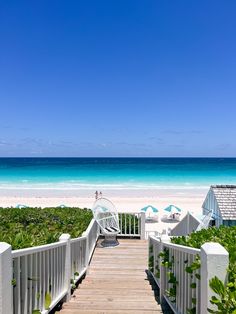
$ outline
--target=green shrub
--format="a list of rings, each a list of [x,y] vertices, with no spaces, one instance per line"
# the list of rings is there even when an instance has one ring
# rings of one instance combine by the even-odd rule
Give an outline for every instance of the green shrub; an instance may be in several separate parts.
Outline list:
[[[87,228],[92,218],[92,213],[89,209],[71,208],[25,208],[21,209],[15,208],[0,208],[0,241],[10,243],[13,249],[18,249],[52,243],[58,241],[61,234],[64,233],[69,233],[72,238],[79,237]]]
[[[217,297],[215,296],[211,298],[210,302],[216,306],[218,310],[207,310],[211,313],[224,314],[236,314],[236,246],[235,242],[236,236],[236,227],[230,227],[222,226],[219,228],[215,228],[204,229],[198,232],[193,233],[188,236],[184,236],[180,237],[172,238],[171,242],[181,245],[197,248],[200,248],[203,243],[210,242],[217,242],[221,244],[229,253],[228,281],[229,282],[225,285],[216,277],[212,278],[209,283],[212,290],[216,293]]]

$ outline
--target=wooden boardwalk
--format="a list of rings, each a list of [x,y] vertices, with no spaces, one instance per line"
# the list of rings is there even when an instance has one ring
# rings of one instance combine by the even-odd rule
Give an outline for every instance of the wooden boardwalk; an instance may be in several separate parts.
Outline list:
[[[112,314],[142,314],[163,313],[155,298],[155,292],[147,278],[146,270],[148,262],[148,248],[147,241],[142,240],[124,239],[119,239],[120,245],[112,248],[100,248],[99,243],[96,248],[86,277],[74,293],[70,301],[64,304],[61,314]]]

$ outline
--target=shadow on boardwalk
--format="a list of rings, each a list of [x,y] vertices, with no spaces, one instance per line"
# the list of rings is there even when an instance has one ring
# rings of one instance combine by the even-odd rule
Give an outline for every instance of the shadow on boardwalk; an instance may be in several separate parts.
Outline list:
[[[173,312],[166,301],[164,301],[161,305],[160,300],[159,287],[158,287],[149,271],[147,269],[146,274],[147,272],[147,277],[149,281],[153,291],[154,291],[154,294],[156,301],[160,306],[163,313],[164,314],[173,314]]]

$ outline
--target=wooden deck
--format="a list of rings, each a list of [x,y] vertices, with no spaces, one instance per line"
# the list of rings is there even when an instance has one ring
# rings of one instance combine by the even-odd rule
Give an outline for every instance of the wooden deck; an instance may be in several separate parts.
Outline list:
[[[96,248],[86,277],[74,293],[70,301],[64,304],[61,314],[103,314],[107,313],[122,314],[145,314],[163,313],[160,306],[157,302],[155,296],[155,292],[147,278],[146,269],[147,269],[148,251],[147,241],[142,240],[122,239],[119,246],[111,248],[100,248],[99,243]]]

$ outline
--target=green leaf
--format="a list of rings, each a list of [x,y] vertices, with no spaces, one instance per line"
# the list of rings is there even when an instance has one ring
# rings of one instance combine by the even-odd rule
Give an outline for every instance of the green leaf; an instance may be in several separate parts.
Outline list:
[[[13,278],[11,284],[12,282],[12,286],[15,287],[16,285],[16,280],[17,279]]]
[[[189,286],[193,289],[196,289],[196,283],[193,283]]]
[[[40,310],[36,309],[32,311],[32,314],[41,314]]]
[[[220,300],[214,296],[213,295],[210,301],[212,304],[219,304],[220,302]]]
[[[195,306],[196,305],[197,299],[196,298],[192,298],[192,302]]]
[[[52,301],[51,298],[51,297],[50,293],[46,292],[45,297],[45,309],[49,309]]]
[[[214,277],[209,281],[209,285],[213,291],[217,294],[222,297],[224,297],[225,293],[225,289],[224,285],[220,279],[219,280],[216,276]]]
[[[190,314],[196,314],[196,307],[194,307],[190,309],[187,309],[187,313]]]
[[[193,272],[192,268],[189,266],[188,265],[185,269],[185,270],[187,273],[191,273],[192,274]]]
[[[195,276],[199,281],[201,278],[200,274],[196,273]]]

